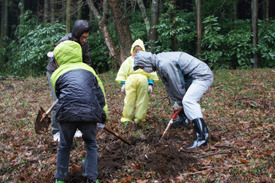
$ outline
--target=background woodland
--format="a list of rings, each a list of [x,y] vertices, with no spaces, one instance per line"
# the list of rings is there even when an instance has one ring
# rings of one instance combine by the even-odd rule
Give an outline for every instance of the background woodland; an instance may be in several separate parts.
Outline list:
[[[46,53],[52,50],[59,39],[70,32],[75,20],[80,19],[86,19],[92,24],[92,31],[89,40],[93,67],[100,73],[119,68],[120,64],[129,56],[132,43],[139,38],[145,42],[147,51],[157,53],[165,51],[184,51],[198,57],[209,65],[213,69],[245,69],[263,67],[274,67],[275,43],[275,2],[268,0],[233,0],[229,1],[223,0],[211,0],[207,1],[195,0],[79,0],[39,0],[35,1],[27,0],[0,0],[1,8],[0,75],[10,74],[18,76],[35,75],[43,74],[48,61]]]

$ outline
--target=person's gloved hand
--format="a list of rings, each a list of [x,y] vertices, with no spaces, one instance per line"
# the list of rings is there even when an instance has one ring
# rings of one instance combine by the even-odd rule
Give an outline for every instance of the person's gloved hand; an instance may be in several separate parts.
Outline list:
[[[125,91],[125,84],[123,84],[121,88],[121,92],[124,93]]]
[[[105,126],[105,124],[101,123],[97,123],[97,126],[98,130],[102,130]]]
[[[153,89],[152,85],[149,85],[148,88],[148,92],[151,93]]]
[[[183,107],[181,106],[176,102],[175,102],[173,106],[174,111],[177,111],[181,109]]]

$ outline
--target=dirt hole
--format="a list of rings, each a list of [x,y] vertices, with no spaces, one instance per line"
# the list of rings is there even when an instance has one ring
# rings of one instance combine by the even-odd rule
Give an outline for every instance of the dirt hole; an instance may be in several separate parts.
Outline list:
[[[98,177],[99,180],[112,180],[116,177],[128,177],[130,176],[136,178],[149,178],[164,179],[170,176],[176,176],[185,171],[189,168],[195,165],[197,160],[188,153],[180,152],[174,143],[173,144],[174,140],[171,136],[163,142],[159,142],[160,136],[151,136],[146,139],[132,138],[130,139],[133,145],[128,145],[118,140],[112,141],[109,137],[110,142],[104,142],[105,147],[99,148],[98,167],[99,176]],[[82,167],[77,171],[71,172],[66,182],[74,183],[75,182],[85,182],[85,179],[82,175]],[[100,146],[100,140],[99,143]]]

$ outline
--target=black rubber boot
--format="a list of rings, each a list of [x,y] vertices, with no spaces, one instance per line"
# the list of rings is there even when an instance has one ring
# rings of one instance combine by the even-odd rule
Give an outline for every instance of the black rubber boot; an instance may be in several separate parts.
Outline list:
[[[196,135],[197,137],[197,138],[193,143],[192,145],[187,147],[186,149],[192,149],[198,147],[207,145],[209,133],[207,126],[205,122],[202,118],[198,118],[193,120],[192,121],[193,127]]]
[[[177,121],[176,119],[174,122],[173,122],[171,127],[176,128],[180,128],[187,127],[189,124],[188,120],[183,110],[181,110],[178,115]]]

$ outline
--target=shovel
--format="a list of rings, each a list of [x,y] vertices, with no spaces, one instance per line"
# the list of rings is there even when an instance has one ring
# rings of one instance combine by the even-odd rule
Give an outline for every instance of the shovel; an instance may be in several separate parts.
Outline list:
[[[164,132],[163,133],[163,134],[159,142],[161,142],[162,139],[167,132],[169,128],[170,128],[174,121],[174,120],[179,113],[183,108],[179,109],[176,113],[173,111],[173,114],[171,119],[167,125],[167,126]]]
[[[58,98],[45,113],[44,108],[40,107],[40,108],[37,115],[35,123],[35,130],[36,134],[42,134],[43,132],[47,132],[48,126],[50,125],[51,121],[51,120],[48,116],[49,114],[55,106],[57,104],[58,100]]]
[[[35,123],[35,131],[37,134],[41,134],[43,132],[47,131],[49,124],[50,126],[51,120],[48,116],[49,114],[55,106],[57,104],[58,100],[58,98],[51,106],[45,114],[45,112],[41,106],[37,116]],[[131,142],[127,139],[121,136],[117,133],[111,129],[105,126],[104,125],[104,130],[110,133],[118,138],[129,145],[131,145]]]
[[[124,142],[129,145],[131,145],[131,142],[127,139],[121,136],[111,129],[105,126],[104,127],[103,129],[108,132],[115,136]]]

